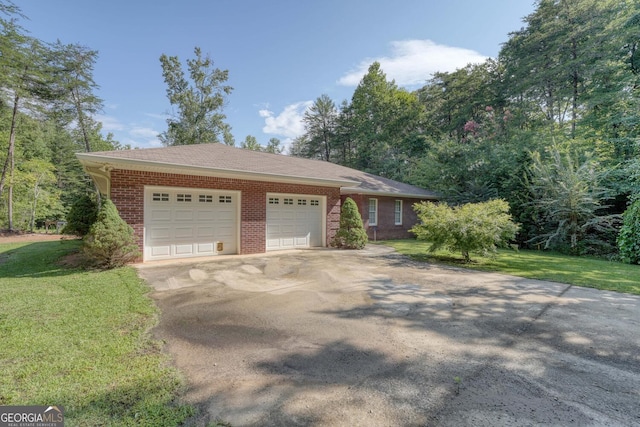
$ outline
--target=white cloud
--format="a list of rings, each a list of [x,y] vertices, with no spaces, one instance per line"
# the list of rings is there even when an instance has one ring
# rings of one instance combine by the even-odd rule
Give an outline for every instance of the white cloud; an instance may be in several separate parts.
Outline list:
[[[143,148],[158,147],[162,145],[162,144],[158,137],[160,132],[150,127],[140,126],[133,124],[128,130],[127,135],[121,143],[130,145],[133,147]]]
[[[128,131],[131,136],[145,138],[156,138],[160,132],[148,127],[134,127]]]
[[[102,131],[108,132],[121,131],[125,129],[125,125],[122,124],[116,117],[105,115],[96,114],[94,117],[95,120],[102,123]]]
[[[470,63],[482,63],[488,58],[473,50],[437,44],[430,40],[405,40],[391,42],[391,56],[365,59],[353,70],[345,74],[338,80],[338,84],[345,86],[357,86],[362,78],[367,72],[370,65],[375,61],[379,62],[388,79],[394,79],[399,86],[410,86],[424,84],[434,72],[450,72],[463,67]]]
[[[120,119],[110,115],[95,115],[95,120],[102,123],[102,130],[104,134],[109,132],[114,134],[114,139],[124,145],[129,145],[133,148],[141,148],[158,147],[162,145],[158,137],[161,132],[155,129],[159,124],[154,121],[144,120],[143,123],[134,123],[136,122],[123,123]],[[160,114],[157,119],[164,118]],[[148,116],[152,116],[152,114],[144,114]]]
[[[283,111],[277,115],[272,111],[267,109],[259,109],[259,115],[265,119],[265,125],[262,129],[264,133],[282,136],[292,139],[304,133],[304,125],[302,121],[305,111],[314,103],[311,101],[303,101],[297,103],[291,104],[285,107]]]

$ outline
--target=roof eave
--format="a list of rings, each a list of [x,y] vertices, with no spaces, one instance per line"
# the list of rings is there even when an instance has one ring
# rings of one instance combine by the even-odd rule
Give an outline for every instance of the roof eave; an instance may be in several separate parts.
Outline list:
[[[85,168],[94,167],[100,167],[104,168],[146,171],[204,176],[211,176],[235,179],[242,179],[254,181],[266,181],[284,183],[304,184],[320,186],[339,187],[351,187],[361,185],[356,181],[341,179],[330,179],[256,172],[243,171],[239,170],[196,166],[183,165],[165,162],[131,159],[126,159],[88,153],[76,153],[76,156]]]
[[[341,195],[360,194],[373,196],[388,197],[392,197],[411,198],[425,200],[438,200],[438,196],[434,194],[423,194],[415,193],[399,192],[381,191],[371,190],[360,188],[350,186],[341,188]]]

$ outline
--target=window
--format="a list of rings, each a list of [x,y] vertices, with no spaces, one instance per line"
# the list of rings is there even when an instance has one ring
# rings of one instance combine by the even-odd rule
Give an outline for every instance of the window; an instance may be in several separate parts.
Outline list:
[[[177,193],[177,201],[180,202],[191,202],[191,194],[183,194],[179,193],[178,195]]]
[[[376,199],[369,199],[369,226],[377,226],[378,218],[378,200]]]
[[[232,197],[230,196],[219,196],[219,203],[232,203]]]
[[[213,201],[213,196],[211,195],[199,195],[199,202],[204,203],[212,203]]]
[[[279,198],[276,198],[270,197],[268,201],[269,204],[272,205],[278,205],[279,203]]]
[[[157,201],[168,202],[169,200],[169,194],[167,193],[153,193],[152,198],[153,201]]]
[[[319,200],[311,200],[310,203],[311,206],[319,206]]]
[[[293,205],[294,203],[293,204],[293,199],[289,198],[284,198],[283,203],[284,201],[284,205]]]
[[[395,208],[394,212],[395,216],[395,225],[402,225],[402,219],[403,201],[401,200],[396,200],[395,203]]]
[[[306,206],[307,204],[307,200],[305,199],[298,199],[297,204],[302,206]]]

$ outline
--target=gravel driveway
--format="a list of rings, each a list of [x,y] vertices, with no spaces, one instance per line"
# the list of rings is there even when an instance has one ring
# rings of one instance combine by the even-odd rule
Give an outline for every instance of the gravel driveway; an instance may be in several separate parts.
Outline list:
[[[152,296],[162,311],[155,335],[164,341],[178,368],[185,374],[188,385],[185,399],[201,408],[198,426],[219,418],[234,425],[391,426],[435,425],[440,426],[523,426],[540,425],[611,426],[640,425],[640,297],[508,276],[412,262],[385,247],[371,245],[363,251],[310,250],[254,256],[237,256],[187,262],[140,265],[139,273],[154,289]]]

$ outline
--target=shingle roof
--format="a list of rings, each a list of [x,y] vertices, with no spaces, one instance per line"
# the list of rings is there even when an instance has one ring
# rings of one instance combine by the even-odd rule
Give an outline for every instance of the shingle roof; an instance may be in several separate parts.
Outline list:
[[[247,150],[216,143],[157,148],[86,153],[76,154],[81,161],[106,164],[110,163],[118,165],[124,163],[148,164],[156,167],[167,166],[165,167],[177,166],[202,170],[216,170],[250,174],[263,177],[274,176],[294,179],[299,178],[308,180],[341,181],[341,190],[344,195],[358,193],[400,195],[412,197],[436,198],[435,193],[418,187],[371,174],[328,162]]]

